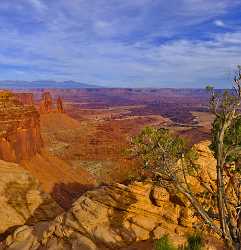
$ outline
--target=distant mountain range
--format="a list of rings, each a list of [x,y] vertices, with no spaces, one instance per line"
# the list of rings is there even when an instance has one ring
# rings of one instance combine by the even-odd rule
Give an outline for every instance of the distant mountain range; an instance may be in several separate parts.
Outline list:
[[[7,88],[22,89],[26,89],[45,88],[101,88],[101,86],[87,84],[74,81],[57,81],[49,80],[29,81],[17,81],[5,80],[1,80],[0,83],[0,88]]]

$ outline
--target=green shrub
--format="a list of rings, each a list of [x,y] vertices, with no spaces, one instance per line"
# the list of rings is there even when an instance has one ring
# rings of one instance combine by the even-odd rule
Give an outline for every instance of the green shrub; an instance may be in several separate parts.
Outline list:
[[[167,235],[164,236],[160,238],[161,239],[155,241],[155,250],[177,250],[170,241]]]
[[[194,235],[190,235],[187,240],[187,244],[181,249],[183,250],[202,250],[203,244],[203,239],[201,235],[199,234],[192,234]]]

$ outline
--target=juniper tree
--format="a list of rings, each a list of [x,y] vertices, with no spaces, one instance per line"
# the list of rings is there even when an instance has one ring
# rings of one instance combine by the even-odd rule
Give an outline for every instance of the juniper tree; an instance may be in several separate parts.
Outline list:
[[[206,183],[202,183],[206,193],[206,197],[211,199],[205,200],[211,204],[204,204],[199,197],[195,195],[187,178],[198,173],[197,168],[199,167],[193,164],[193,158],[195,158],[195,152],[187,147],[184,142],[180,137],[174,135],[166,129],[148,128],[144,129],[132,142],[132,152],[143,160],[144,166],[150,168],[157,178],[160,184],[172,189],[175,192],[181,194],[188,200],[196,212],[206,225],[220,236],[223,240],[227,249],[234,250],[241,249],[241,168],[240,164],[241,154],[241,116],[240,112],[241,96],[241,68],[239,65],[233,81],[233,89],[219,94],[210,86],[206,87],[210,94],[210,110],[215,116],[212,126],[211,134],[212,138],[210,148],[217,161],[216,168],[216,179],[214,188],[210,186]],[[212,207],[215,214],[208,212],[208,208]],[[196,175],[197,178],[201,177]]]

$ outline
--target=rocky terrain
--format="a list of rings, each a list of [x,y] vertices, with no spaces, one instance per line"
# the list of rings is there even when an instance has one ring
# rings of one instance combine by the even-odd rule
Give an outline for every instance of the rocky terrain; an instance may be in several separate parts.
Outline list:
[[[44,114],[45,113],[49,113],[54,111],[59,113],[63,113],[64,111],[63,102],[61,97],[59,95],[56,100],[56,104],[54,106],[54,101],[52,96],[50,92],[43,92],[42,94],[42,98],[41,98],[39,111]]]
[[[107,185],[85,193],[72,205],[71,209],[52,220],[46,220],[17,228],[11,235],[7,236],[0,249],[62,249],[102,250],[107,249],[124,249],[136,242],[157,239],[164,235],[168,234],[170,238],[177,246],[185,243],[187,235],[198,227],[199,221],[195,216],[187,201],[162,187],[155,186],[152,181],[148,181],[142,182],[135,182],[127,186],[120,184]],[[215,180],[215,161],[208,148],[208,141],[195,146],[199,154],[198,163],[200,167],[200,175],[205,181],[209,183]],[[220,242],[208,234],[205,239],[206,246],[205,249],[222,249]],[[192,185],[195,183],[197,193],[202,191],[201,182],[194,178],[189,180]]]
[[[135,94],[128,90],[100,90],[102,98],[97,99],[94,106],[92,98],[87,102],[90,93],[97,95],[95,90],[83,90],[81,95],[70,91],[54,92],[44,91],[37,94],[34,99],[31,93],[21,93],[15,94],[6,91],[0,92],[0,190],[1,194],[0,211],[0,249],[23,250],[63,249],[100,250],[114,249],[127,250],[153,250],[153,241],[167,234],[177,247],[186,242],[187,235],[196,230],[202,230],[199,219],[194,213],[187,200],[176,195],[172,191],[156,185],[151,179],[132,181],[141,174],[141,168],[139,164],[122,153],[128,146],[129,139],[147,125],[168,127],[188,138],[194,138],[190,145],[208,137],[211,119],[208,113],[199,112],[199,105],[191,114],[191,122],[188,115],[185,124],[176,123],[172,117],[162,117],[159,112],[160,103],[150,104],[149,96],[145,99],[148,103],[134,103],[144,94],[139,92]],[[203,182],[211,185],[215,180],[215,161],[208,147],[209,141],[195,144],[199,157],[195,162],[199,167],[199,175],[188,179],[197,194],[203,193]],[[220,242],[205,229],[205,249],[222,249]],[[129,100],[128,106],[108,106],[115,97],[120,101],[127,92]],[[160,92],[151,92],[153,97],[158,98]],[[100,100],[104,106],[97,108]],[[149,105],[155,105],[154,109],[148,109]],[[65,93],[65,102],[61,97]],[[109,94],[114,95],[111,99]]]
[[[0,221],[1,219],[0,228],[0,235],[4,236],[4,233],[10,232],[17,226],[28,224],[44,220],[50,220],[54,218],[63,211],[51,197],[49,194],[45,193],[41,190],[39,182],[33,177],[25,170],[16,164],[2,161],[0,161]]]
[[[25,93],[21,92],[23,93],[16,93],[14,94],[17,100],[23,104],[23,105],[27,105],[34,106],[34,98],[33,93]]]
[[[40,129],[40,116],[37,110],[34,106],[27,104],[23,105],[23,103],[27,103],[31,98],[32,95],[28,94],[15,94],[4,91],[0,93],[0,159],[9,162],[21,163],[21,166],[27,170],[42,183],[43,189],[51,193],[60,201],[62,201],[61,205],[65,206],[67,200],[69,204],[85,190],[91,186],[95,186],[95,179],[88,172],[83,169],[79,168],[75,170],[67,163],[56,157],[50,154],[45,150]],[[69,192],[75,192],[78,187],[78,194],[71,195]],[[53,108],[52,113],[57,112]],[[71,188],[66,190],[66,186]],[[75,186],[71,184],[75,182]]]
[[[40,103],[40,113],[48,113],[52,111],[53,100],[51,94],[48,92],[44,92],[42,95],[42,99]]]
[[[31,105],[23,105],[16,96],[9,92],[4,91],[0,93],[0,159],[12,162],[19,162],[24,159],[29,159],[37,153],[40,152],[42,145],[42,141],[41,137],[40,128],[39,114],[35,108]]]

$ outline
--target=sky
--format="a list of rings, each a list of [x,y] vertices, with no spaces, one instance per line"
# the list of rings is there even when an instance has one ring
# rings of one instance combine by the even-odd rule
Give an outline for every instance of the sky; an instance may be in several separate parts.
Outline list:
[[[66,81],[70,80],[109,87],[148,87],[201,88],[212,83],[215,87],[222,88],[230,87],[236,66],[241,63],[241,0],[81,0],[0,0],[0,80],[48,80]]]

